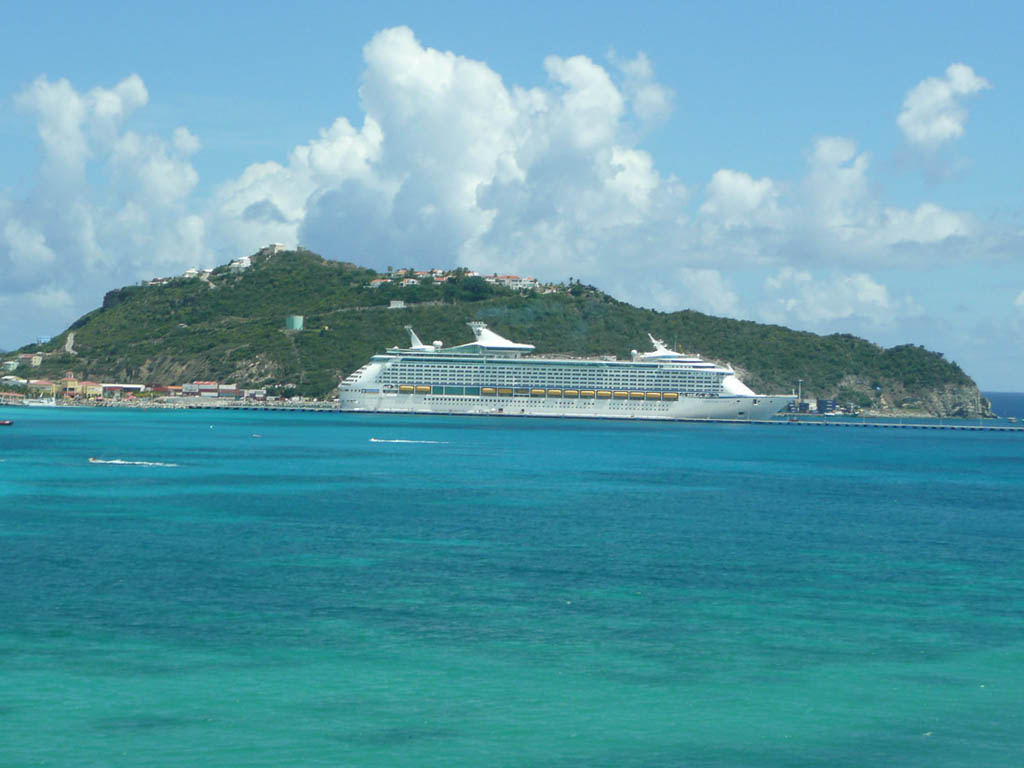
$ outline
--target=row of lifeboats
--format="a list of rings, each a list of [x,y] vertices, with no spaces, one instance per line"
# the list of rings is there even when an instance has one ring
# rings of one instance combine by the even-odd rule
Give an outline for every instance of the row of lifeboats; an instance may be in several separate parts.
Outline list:
[[[572,398],[661,401],[676,401],[680,395],[676,392],[655,392],[616,390],[522,388],[479,387],[479,394],[485,397],[509,397],[513,396],[542,398]],[[431,394],[432,388],[427,385],[400,385],[398,388],[399,394]]]

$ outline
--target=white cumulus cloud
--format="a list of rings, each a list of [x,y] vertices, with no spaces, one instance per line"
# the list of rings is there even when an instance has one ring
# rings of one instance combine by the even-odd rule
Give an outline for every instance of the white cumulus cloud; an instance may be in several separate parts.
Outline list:
[[[0,258],[5,285],[8,290],[19,285],[30,285],[41,280],[48,280],[50,272],[58,260],[52,249],[47,245],[45,235],[41,232],[16,218],[12,217],[3,222]]]
[[[954,63],[948,67],[944,77],[929,77],[917,84],[907,93],[897,122],[908,142],[923,149],[932,150],[963,135],[968,117],[968,113],[962,102],[965,97],[992,87],[989,81],[975,74],[972,68],[962,63]]]
[[[141,78],[133,74],[111,87],[79,91],[69,81],[38,78],[15,97],[16,106],[37,125],[42,158],[35,186],[21,199],[0,191],[0,263],[6,307],[64,306],[60,327],[95,305],[105,290],[140,279],[223,262],[271,242],[300,243],[327,256],[372,266],[469,266],[484,271],[508,271],[558,282],[572,275],[635,303],[667,310],[689,307],[720,314],[820,326],[858,318],[876,325],[920,311],[912,298],[893,298],[882,272],[893,265],[926,269],[954,253],[953,243],[971,243],[979,228],[971,215],[923,200],[904,207],[886,204],[871,176],[871,156],[848,137],[824,136],[811,141],[804,164],[788,178],[755,175],[726,163],[709,178],[685,182],[662,170],[639,140],[640,128],[666,119],[674,94],[656,81],[653,64],[642,52],[625,59],[612,54],[608,68],[585,56],[546,56],[544,81],[532,87],[510,84],[484,62],[426,46],[405,26],[376,33],[364,47],[359,116],[340,116],[274,163],[258,157],[236,177],[219,180],[208,196],[197,199],[201,139],[182,125],[164,135],[135,129],[132,118],[151,98]],[[901,125],[924,143],[949,140],[963,130],[962,98],[989,85],[963,65],[953,65],[944,78],[926,80],[908,94]]]
[[[859,272],[845,274],[836,272],[814,275],[810,271],[785,267],[767,278],[764,285],[767,302],[761,309],[761,316],[772,322],[816,328],[826,328],[837,320],[858,318],[874,325],[889,325],[903,318],[921,315],[922,309],[912,297],[892,298],[887,287],[865,273]]]
[[[203,221],[187,209],[199,175],[187,158],[199,150],[199,140],[184,127],[178,128],[170,139],[125,129],[133,114],[147,104],[150,96],[140,76],[132,74],[111,87],[78,91],[68,80],[39,77],[13,98],[17,109],[35,122],[42,155],[36,180],[22,198],[0,196],[0,291],[6,305],[26,314],[18,321],[38,332],[58,331],[81,313],[95,306],[105,291],[145,277],[180,270],[207,259],[205,237],[194,237],[195,223]]]
[[[530,88],[509,85],[483,62],[424,46],[407,27],[378,32],[364,48],[365,67],[360,93],[364,113],[360,129],[341,117],[317,138],[293,150],[287,164],[257,163],[220,187],[207,217],[209,234],[244,253],[269,240],[301,243],[325,254],[378,267],[389,265],[471,266],[483,270],[515,271],[557,281],[573,274],[637,303],[675,309],[683,302],[721,313],[738,313],[742,304],[726,276],[730,270],[800,264],[837,267],[936,258],[916,250],[972,234],[972,217],[928,202],[906,209],[883,204],[869,178],[870,156],[847,137],[823,137],[812,142],[804,175],[791,180],[760,177],[726,167],[712,175],[694,209],[690,191],[679,179],[659,172],[651,155],[637,145],[634,117],[651,120],[671,103],[671,93],[656,83],[651,62],[642,52],[629,60],[610,55],[619,77],[586,56],[546,57],[547,84]]]
[[[783,215],[779,205],[780,190],[775,182],[769,178],[755,179],[745,172],[723,169],[714,173],[706,189],[706,199],[699,209],[699,215],[725,229],[733,229],[739,227],[763,227],[776,228],[782,224]]]
[[[653,294],[658,305],[670,307],[686,307],[717,315],[736,317],[741,317],[746,314],[739,297],[728,280],[718,270],[681,267],[670,273],[672,279],[654,289]]]
[[[633,112],[642,124],[648,125],[662,122],[669,116],[673,107],[674,95],[671,90],[656,80],[652,62],[644,52],[640,52],[632,59],[621,59],[613,51],[609,58],[618,67],[624,78],[622,90]]]

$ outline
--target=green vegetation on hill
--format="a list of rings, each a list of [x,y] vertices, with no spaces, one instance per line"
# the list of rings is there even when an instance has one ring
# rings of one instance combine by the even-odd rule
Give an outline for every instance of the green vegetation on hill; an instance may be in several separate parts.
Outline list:
[[[405,345],[404,325],[411,324],[425,341],[442,338],[449,347],[473,338],[465,322],[482,319],[501,334],[537,345],[537,353],[628,357],[632,349],[649,349],[648,331],[675,347],[736,366],[753,390],[788,393],[802,379],[804,392],[872,406],[888,393],[893,404],[920,404],[939,391],[977,388],[958,366],[923,348],[909,345],[886,349],[850,335],[820,336],[776,326],[709,316],[690,310],[667,313],[633,307],[579,282],[555,294],[517,293],[460,273],[453,281],[401,288],[397,283],[369,288],[377,272],[351,264],[326,260],[301,249],[268,257],[253,256],[251,268],[237,272],[221,266],[207,280],[178,278],[161,285],[131,286],[108,292],[101,307],[85,315],[47,345],[25,347],[50,352],[38,374],[56,376],[68,369],[85,378],[164,384],[206,379],[252,387],[292,386],[301,394],[326,395],[339,380],[388,346]],[[286,315],[304,315],[305,331],[284,331]],[[74,356],[62,352],[68,331],[75,331]],[[386,309],[392,299],[404,299],[407,309]]]

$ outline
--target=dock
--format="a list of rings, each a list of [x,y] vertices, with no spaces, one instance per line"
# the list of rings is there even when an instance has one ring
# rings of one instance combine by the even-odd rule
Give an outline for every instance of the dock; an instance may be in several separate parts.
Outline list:
[[[955,424],[942,422],[872,421],[844,418],[813,417],[805,418],[780,417],[776,419],[757,420],[751,419],[703,418],[677,419],[650,419],[649,421],[671,421],[679,423],[706,423],[787,427],[925,430],[987,432],[1003,432],[1024,434],[1024,425],[986,424],[973,421]],[[342,411],[334,403],[295,403],[279,402],[263,404],[243,403],[212,403],[193,403],[177,406],[182,408],[209,410],[310,412],[344,414],[349,413],[375,413],[401,415],[489,416],[507,418],[575,419],[609,421],[648,421],[632,417],[568,415],[525,415],[502,413],[478,413],[387,411]]]
[[[753,424],[794,427],[860,428],[905,429],[956,431],[978,431],[1024,433],[1024,427],[1008,425],[967,423],[961,424],[906,422],[902,421],[896,422],[860,421],[852,419],[818,419],[796,420],[779,418],[768,420],[729,420],[725,419],[709,420],[722,423]],[[701,418],[688,421],[707,421]]]
[[[535,418],[610,421],[669,421],[678,423],[746,425],[799,428],[916,430],[963,432],[998,432],[1024,435],[1024,424],[986,423],[976,420],[951,423],[939,420],[909,421],[905,420],[875,421],[851,417],[782,416],[774,419],[685,418],[673,419],[639,419],[633,416],[554,415],[497,413],[382,411],[343,411],[333,402],[285,401],[261,402],[204,402],[197,398],[187,402],[137,404],[130,406],[110,404],[88,406],[83,404],[63,405],[57,407],[129,407],[149,409],[275,412],[345,414],[377,414],[426,416],[433,415],[508,418]],[[19,411],[25,405],[13,400],[0,405],[17,405]]]

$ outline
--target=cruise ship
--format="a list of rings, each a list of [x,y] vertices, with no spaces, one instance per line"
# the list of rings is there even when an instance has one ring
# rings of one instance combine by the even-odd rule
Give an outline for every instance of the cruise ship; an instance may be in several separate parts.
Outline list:
[[[577,417],[633,419],[768,419],[796,398],[790,395],[757,395],[742,383],[732,369],[668,349],[664,342],[649,335],[654,351],[632,353],[632,360],[531,356],[535,346],[508,340],[478,322],[470,322],[475,341],[448,349],[439,341],[424,345],[410,326],[405,326],[411,338],[410,348],[389,348],[344,379],[339,386],[339,408],[343,411]]]

